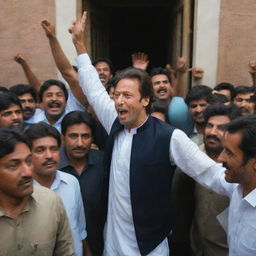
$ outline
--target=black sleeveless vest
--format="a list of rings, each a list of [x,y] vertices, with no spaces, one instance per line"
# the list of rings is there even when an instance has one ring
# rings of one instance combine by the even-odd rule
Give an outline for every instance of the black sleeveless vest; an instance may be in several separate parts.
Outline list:
[[[169,158],[170,141],[174,128],[156,118],[149,116],[148,120],[140,127],[137,129],[137,133],[133,137],[130,166],[130,187],[132,212],[138,246],[141,254],[145,255],[149,253],[155,248],[170,234],[172,217],[171,214],[171,182],[175,166],[171,165]],[[119,132],[125,128],[120,124],[118,119],[116,119],[111,130],[105,152],[105,176],[103,202],[103,220],[102,224],[104,225],[107,213],[109,181],[110,167],[115,136]]]

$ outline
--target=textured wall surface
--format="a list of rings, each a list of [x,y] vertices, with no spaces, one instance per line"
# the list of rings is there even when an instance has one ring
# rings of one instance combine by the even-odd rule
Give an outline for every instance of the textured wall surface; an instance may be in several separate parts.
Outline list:
[[[221,4],[220,23],[219,48],[218,63],[217,82],[227,81],[236,84],[234,85],[247,84],[251,85],[252,83],[248,70],[248,62],[252,59],[256,59],[256,0],[246,0],[242,1],[236,0],[223,0]]]
[[[48,41],[40,24],[42,19],[47,18],[55,23],[55,1],[53,0],[7,0],[0,0],[1,4],[0,13],[0,40],[1,52],[0,63],[1,67],[0,84],[8,87],[17,83],[28,83],[21,68],[13,59],[14,55],[18,52],[22,53],[41,82],[47,79],[57,77],[56,68],[50,52]]]

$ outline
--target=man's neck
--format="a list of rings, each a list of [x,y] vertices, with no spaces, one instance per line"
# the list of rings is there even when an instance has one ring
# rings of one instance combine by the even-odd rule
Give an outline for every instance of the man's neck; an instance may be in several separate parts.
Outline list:
[[[243,189],[243,197],[247,196],[248,194],[256,188],[256,180],[252,180],[248,183],[245,183],[241,184]]]
[[[49,124],[54,125],[58,120],[60,118],[62,114],[57,116],[51,116],[46,114],[48,113],[45,113],[46,119],[48,120]]]
[[[204,130],[205,126],[201,124],[195,123],[195,128],[196,126],[197,133],[202,134],[204,133]]]
[[[54,181],[56,177],[56,175],[49,175],[41,176],[34,174],[33,178],[42,186],[49,188],[50,188]]]
[[[7,196],[1,193],[0,194],[0,209],[5,215],[15,219],[19,216],[22,211],[27,203],[29,199],[30,195],[22,198],[16,198]]]
[[[88,155],[85,157],[81,159],[79,159],[71,158],[71,157],[67,155],[69,161],[72,165],[73,166],[77,173],[77,174],[81,175],[84,169],[86,168],[87,164],[88,157],[87,157]]]

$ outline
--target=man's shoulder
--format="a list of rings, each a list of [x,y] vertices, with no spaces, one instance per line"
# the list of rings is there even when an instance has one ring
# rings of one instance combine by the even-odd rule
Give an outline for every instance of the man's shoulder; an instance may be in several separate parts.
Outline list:
[[[79,183],[77,179],[78,178],[76,178],[72,175],[66,172],[64,172],[59,170],[57,171],[60,176],[60,179],[66,183],[67,184],[71,186],[77,187],[78,185],[79,187]]]
[[[38,203],[42,204],[46,203],[48,205],[52,203],[55,203],[59,201],[60,199],[58,195],[53,191],[45,187],[41,186],[34,186],[34,190],[32,194],[32,196],[35,200]]]

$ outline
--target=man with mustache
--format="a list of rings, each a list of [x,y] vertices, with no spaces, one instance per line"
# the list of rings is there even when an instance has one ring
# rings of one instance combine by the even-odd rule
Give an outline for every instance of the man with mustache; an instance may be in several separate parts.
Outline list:
[[[192,87],[185,99],[185,101],[188,106],[189,112],[194,122],[194,129],[192,134],[190,134],[190,137],[193,141],[199,145],[202,144],[203,140],[203,133],[205,125],[205,122],[203,113],[206,108],[210,103],[213,96],[212,95],[212,90],[210,87],[203,85],[197,85],[193,87]]]
[[[161,67],[157,67],[152,69],[150,73],[151,79],[153,86],[154,97],[163,101],[165,101],[168,109],[166,116],[168,115],[168,123],[182,130],[188,134],[192,133],[193,122],[189,113],[188,108],[183,98],[174,96],[174,89],[170,75],[170,73],[165,69]]]
[[[58,196],[51,191],[45,188],[39,188],[33,187],[32,171],[33,167],[31,157],[31,144],[24,134],[15,130],[4,128],[0,128],[0,162],[0,228],[1,232],[0,239],[0,255],[19,255],[23,256],[30,255],[46,255],[69,256],[74,255],[73,244],[67,216],[63,204]]]
[[[99,75],[99,77],[101,81],[105,88],[106,87],[107,87],[109,81],[113,76],[113,67],[112,63],[109,59],[105,58],[99,58],[93,62],[93,64],[95,67]]]
[[[198,183],[195,183],[195,209],[191,234],[191,245],[194,255],[215,256],[213,255],[224,256],[228,256],[228,250],[226,233],[220,225],[216,217],[229,206],[229,197],[222,196],[202,186]],[[204,135],[204,143],[199,148],[214,160],[217,161],[219,156],[223,149],[223,141],[224,131],[223,126],[240,115],[239,109],[233,105],[228,106],[221,104],[208,106],[204,113],[205,124]]]
[[[22,106],[16,94],[13,93],[8,91],[0,94],[0,127],[17,128],[23,129],[23,121]]]
[[[87,234],[85,228],[85,219],[84,208],[79,185],[77,179],[71,175],[57,170],[60,160],[60,155],[61,137],[57,129],[50,125],[42,122],[42,123],[32,125],[26,130],[26,134],[30,140],[32,145],[32,162],[34,166],[33,174],[35,186],[44,186],[51,189],[61,197],[68,216],[73,238],[76,255],[80,256],[85,255],[87,248],[85,240]]]
[[[10,87],[9,91],[10,91],[16,94],[21,102],[23,114],[24,124],[30,124],[33,118],[33,116],[36,112],[37,108],[37,100],[38,102],[37,92],[33,85],[25,84],[18,84]]]
[[[235,88],[235,92],[234,103],[240,110],[242,115],[247,115],[256,113],[255,112],[255,99],[254,94],[255,96],[255,90],[253,87],[245,86],[239,86]]]
[[[103,185],[104,168],[103,165],[103,152],[97,150],[91,149],[91,145],[93,142],[95,130],[95,123],[92,117],[85,112],[74,111],[67,114],[62,121],[61,125],[62,127],[62,137],[64,145],[61,149],[61,159],[59,167],[59,170],[71,174],[77,178],[80,184],[81,192],[85,208],[87,232],[88,235],[86,239],[92,254],[96,256],[101,255],[99,250],[101,249],[100,242],[99,229],[100,203]]]

